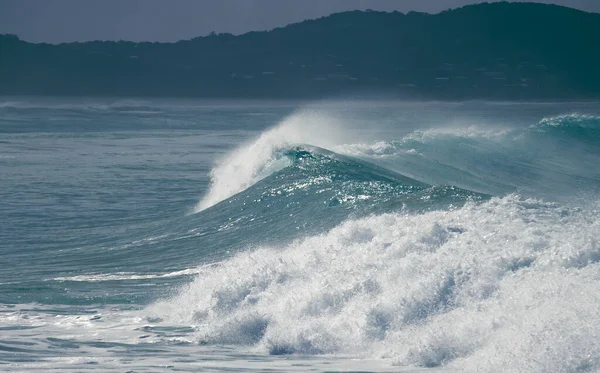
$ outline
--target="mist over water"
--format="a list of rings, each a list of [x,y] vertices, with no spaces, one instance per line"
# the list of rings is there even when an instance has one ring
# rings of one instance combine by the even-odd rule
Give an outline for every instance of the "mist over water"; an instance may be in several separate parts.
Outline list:
[[[4,202],[0,249],[7,264],[0,273],[1,362],[11,369],[143,369],[160,364],[163,371],[245,369],[287,371],[346,369],[370,371],[407,370],[423,367],[436,371],[593,372],[600,370],[600,235],[598,190],[600,177],[600,107],[597,103],[531,104],[470,102],[464,103],[331,102],[314,104],[226,102],[55,102],[15,99],[1,103],[0,196]],[[256,361],[254,366],[240,366],[239,359]]]

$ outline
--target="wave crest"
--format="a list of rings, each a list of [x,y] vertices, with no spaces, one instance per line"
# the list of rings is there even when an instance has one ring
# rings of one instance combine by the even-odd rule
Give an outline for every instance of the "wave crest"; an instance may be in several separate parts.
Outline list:
[[[257,138],[239,147],[219,161],[217,165],[210,173],[211,182],[208,192],[196,206],[193,212],[198,212],[210,207],[244,190],[269,175],[290,165],[289,160],[285,157],[281,157],[281,151],[294,145],[305,143],[309,143],[316,146],[331,146],[340,135],[336,120],[319,113],[307,111],[292,115],[277,126],[270,130],[263,133]]]
[[[573,114],[568,114],[552,117],[543,118],[536,127],[543,127],[566,128],[579,128],[596,129],[600,129],[600,117],[590,115],[586,115],[582,114],[572,113]]]

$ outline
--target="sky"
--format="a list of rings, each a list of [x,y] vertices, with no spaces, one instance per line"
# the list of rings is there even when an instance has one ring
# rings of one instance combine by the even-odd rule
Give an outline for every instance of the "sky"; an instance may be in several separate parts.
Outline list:
[[[307,19],[311,19],[346,10],[365,9],[408,12],[412,10],[433,13],[482,1],[472,0],[0,0],[0,33],[13,33],[27,41],[55,43],[77,41],[100,40],[160,41],[174,41],[206,35],[212,31],[239,34],[254,30],[266,30]],[[600,0],[536,0],[536,2],[552,3],[593,12],[600,12]]]

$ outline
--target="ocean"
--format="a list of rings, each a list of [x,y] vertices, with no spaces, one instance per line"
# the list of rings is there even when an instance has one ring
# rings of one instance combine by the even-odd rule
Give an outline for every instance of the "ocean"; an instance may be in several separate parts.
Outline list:
[[[317,102],[164,100],[158,99],[0,98],[0,371],[243,372],[600,372],[600,103],[408,102],[389,100],[334,100]]]

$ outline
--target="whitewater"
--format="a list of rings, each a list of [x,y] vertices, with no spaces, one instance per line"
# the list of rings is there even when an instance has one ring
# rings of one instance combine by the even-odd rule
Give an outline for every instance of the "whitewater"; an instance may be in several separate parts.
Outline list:
[[[155,100],[114,100],[10,98],[0,102],[0,222],[0,371],[206,371],[539,372],[600,372],[600,103],[570,103],[334,101],[316,103]]]

